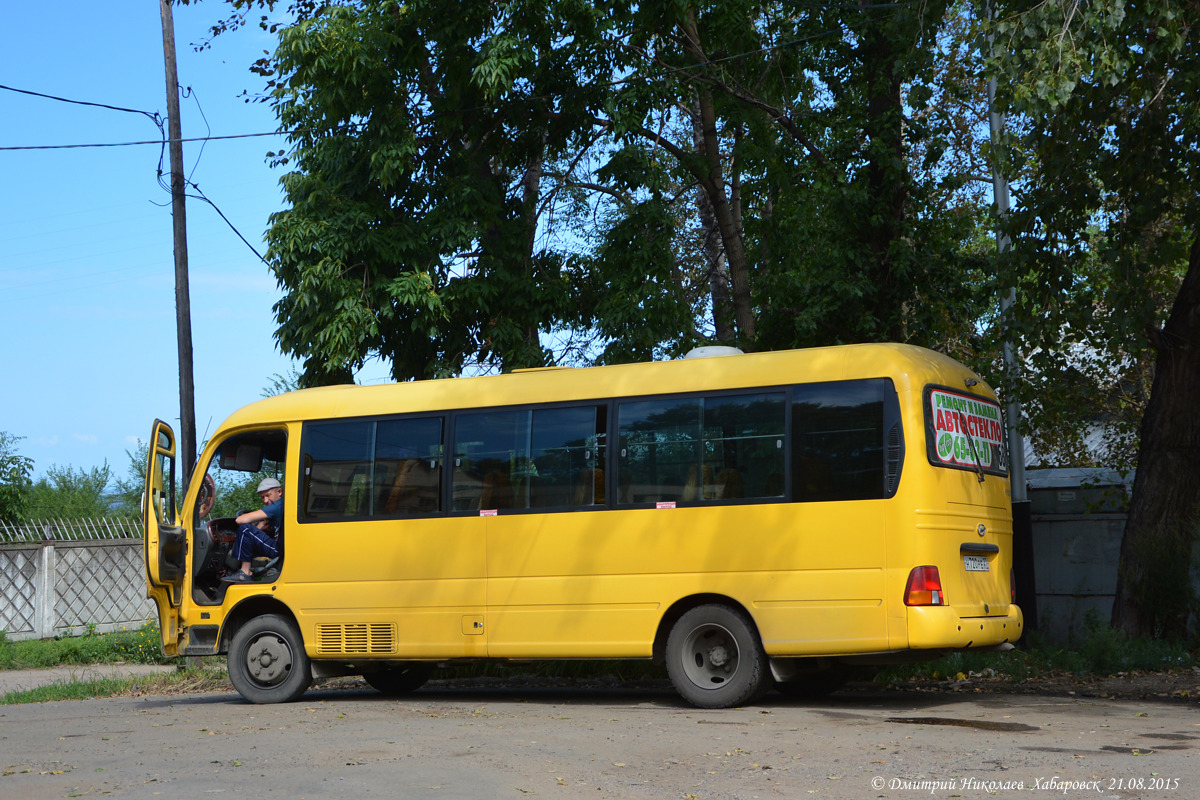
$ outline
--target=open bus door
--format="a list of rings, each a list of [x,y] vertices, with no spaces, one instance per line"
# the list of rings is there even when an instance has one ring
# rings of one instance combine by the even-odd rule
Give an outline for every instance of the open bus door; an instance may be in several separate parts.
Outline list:
[[[164,422],[156,420],[153,427],[148,454],[145,489],[142,499],[147,583],[147,594],[157,605],[164,654],[177,655],[179,610],[186,567],[187,542],[185,532],[177,517],[176,504],[175,441],[172,429]]]

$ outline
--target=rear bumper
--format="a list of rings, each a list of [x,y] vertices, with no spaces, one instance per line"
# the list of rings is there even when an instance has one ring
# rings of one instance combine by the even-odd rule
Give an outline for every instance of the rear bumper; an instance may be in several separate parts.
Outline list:
[[[1023,614],[1020,608],[1014,604],[1009,604],[1006,616],[961,617],[950,607],[925,606],[907,608],[909,648],[922,649],[987,647],[1018,640],[1023,633]]]

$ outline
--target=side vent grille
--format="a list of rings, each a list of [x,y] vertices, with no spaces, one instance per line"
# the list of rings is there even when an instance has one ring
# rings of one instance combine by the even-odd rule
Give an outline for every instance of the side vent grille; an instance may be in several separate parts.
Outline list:
[[[391,623],[352,623],[343,625],[317,625],[316,639],[318,654],[389,654],[395,652],[395,629]]]
[[[898,488],[903,458],[903,443],[899,424],[894,424],[889,430],[887,440],[886,475],[886,496],[890,497],[894,495]]]

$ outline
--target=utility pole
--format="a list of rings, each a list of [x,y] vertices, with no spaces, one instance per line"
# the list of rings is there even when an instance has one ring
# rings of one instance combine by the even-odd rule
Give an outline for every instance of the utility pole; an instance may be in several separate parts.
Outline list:
[[[1010,324],[1009,313],[1016,300],[1015,288],[1010,287],[1000,301],[1001,323],[1006,328],[1003,344],[1003,359],[1008,387],[1006,409],[1007,434],[1009,449],[1009,471],[1013,519],[1013,534],[1014,570],[1018,600],[1025,615],[1025,631],[1037,629],[1036,581],[1034,573],[1031,507],[1027,491],[1024,444],[1021,429],[1023,411],[1015,387],[1020,378],[1020,370],[1014,346],[1009,333]],[[1010,190],[1008,180],[998,159],[1004,127],[1004,116],[996,109],[997,79],[993,74],[988,83],[989,121],[992,156],[991,160],[994,196],[997,212],[997,251],[1001,258],[1010,248],[1011,242],[1002,225],[1010,213]],[[985,15],[989,23],[994,13],[990,0],[985,5]],[[988,32],[989,58],[994,57],[993,33]]]
[[[172,8],[170,0],[160,0],[160,10],[162,22],[168,117],[169,159],[170,164],[176,297],[176,309],[180,404],[180,431],[177,454],[181,460],[182,487],[186,491],[195,463],[197,449],[195,424],[193,358],[190,316],[190,298],[188,272],[182,138],[179,111],[179,95]]]

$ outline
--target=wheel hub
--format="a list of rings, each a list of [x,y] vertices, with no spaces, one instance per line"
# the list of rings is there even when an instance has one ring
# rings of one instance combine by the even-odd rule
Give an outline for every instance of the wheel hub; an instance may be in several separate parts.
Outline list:
[[[258,681],[268,685],[277,684],[285,678],[291,667],[291,653],[285,642],[275,636],[264,636],[253,643],[247,654],[248,669]]]
[[[727,649],[724,645],[717,645],[710,648],[708,652],[708,661],[713,667],[720,668],[724,667],[729,662],[729,653]]]

